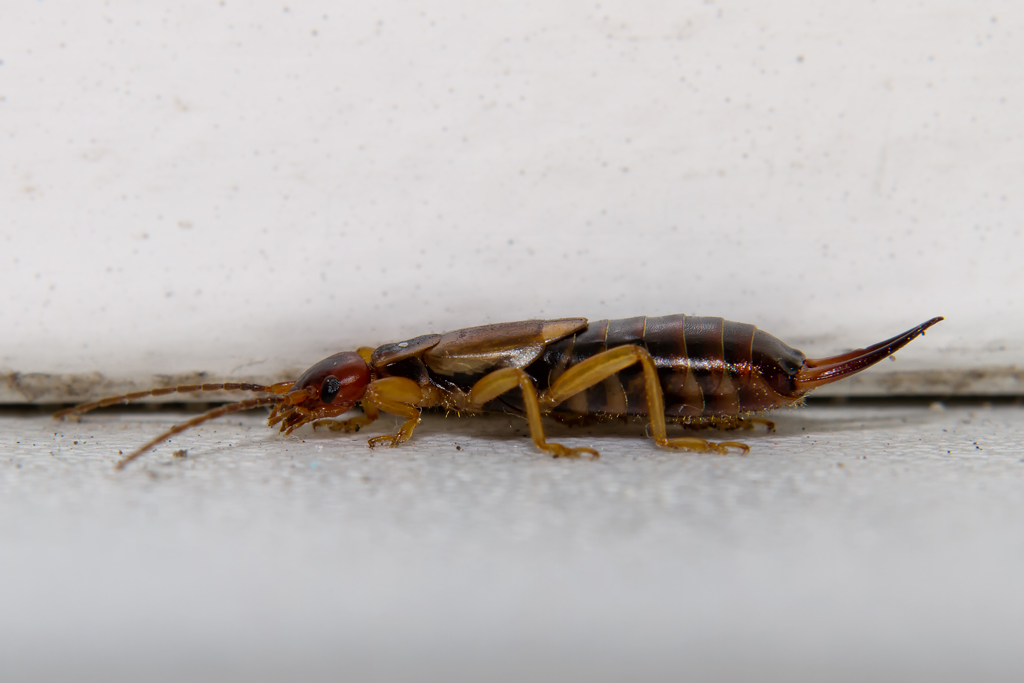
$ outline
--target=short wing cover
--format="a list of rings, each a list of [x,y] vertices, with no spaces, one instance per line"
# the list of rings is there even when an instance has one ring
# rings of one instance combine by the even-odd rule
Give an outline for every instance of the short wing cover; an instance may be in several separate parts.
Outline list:
[[[461,329],[442,335],[440,341],[423,355],[423,359],[432,372],[442,375],[451,376],[465,374],[476,375],[507,367],[524,368],[533,362],[543,351],[548,344],[585,329],[587,325],[586,318],[568,318],[553,320],[533,320]]]

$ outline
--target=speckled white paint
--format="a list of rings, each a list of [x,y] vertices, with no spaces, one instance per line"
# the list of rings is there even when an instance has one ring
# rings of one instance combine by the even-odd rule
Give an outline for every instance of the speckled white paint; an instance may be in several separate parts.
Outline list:
[[[149,382],[153,374],[199,371],[267,376],[308,365],[331,351],[475,324],[535,317],[699,313],[754,323],[814,354],[869,344],[941,313],[949,321],[901,355],[904,369],[1006,368],[1024,362],[1024,318],[1020,314],[1024,156],[1022,5],[1012,2],[563,2],[289,3],[232,1],[217,3],[25,3],[5,8],[0,28],[0,289],[0,371],[88,373]],[[26,400],[7,387],[2,400]]]

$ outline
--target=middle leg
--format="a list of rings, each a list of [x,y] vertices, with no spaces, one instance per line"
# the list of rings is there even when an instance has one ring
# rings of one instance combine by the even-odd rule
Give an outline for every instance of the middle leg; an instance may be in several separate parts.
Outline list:
[[[550,453],[555,457],[565,457],[576,458],[585,453],[596,459],[600,454],[594,449],[583,447],[570,448],[559,444],[546,441],[542,423],[541,409],[533,379],[524,371],[518,368],[503,368],[490,373],[475,383],[470,391],[466,409],[472,411],[482,410],[484,405],[501,395],[517,387],[521,389],[523,401],[532,439],[538,448]]]

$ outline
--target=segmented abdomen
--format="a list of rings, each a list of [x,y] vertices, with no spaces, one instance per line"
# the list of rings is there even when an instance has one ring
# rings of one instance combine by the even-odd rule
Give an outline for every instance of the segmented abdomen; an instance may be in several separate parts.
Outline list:
[[[684,418],[712,416],[733,416],[770,407],[764,386],[754,370],[751,354],[756,327],[719,318],[672,315],[660,317],[640,317],[592,322],[585,331],[549,345],[542,356],[527,369],[541,388],[549,386],[569,367],[608,349],[624,345],[638,345],[647,349],[656,363],[664,396],[666,416]],[[574,396],[555,408],[554,413],[582,415],[608,414],[613,415],[647,414],[647,407],[642,368],[637,364]]]

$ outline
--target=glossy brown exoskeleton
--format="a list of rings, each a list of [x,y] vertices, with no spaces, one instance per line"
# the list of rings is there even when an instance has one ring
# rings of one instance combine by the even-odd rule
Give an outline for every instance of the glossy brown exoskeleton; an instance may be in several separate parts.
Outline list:
[[[335,354],[310,367],[298,380],[271,385],[219,383],[162,388],[107,398],[58,412],[55,417],[81,414],[92,409],[149,396],[208,390],[242,390],[268,394],[217,408],[165,432],[120,461],[119,468],[171,436],[215,417],[260,406],[273,406],[268,423],[287,434],[307,423],[350,432],[376,421],[381,410],[407,419],[397,433],[370,438],[369,446],[396,446],[410,437],[423,409],[442,408],[468,414],[500,409],[526,415],[535,446],[559,457],[598,456],[592,448],[571,448],[546,441],[541,419],[544,414],[566,421],[609,416],[648,416],[655,442],[663,447],[700,451],[749,450],[742,442],[713,442],[693,437],[667,437],[666,424],[670,421],[696,426],[734,427],[754,421],[772,424],[751,414],[796,403],[812,389],[860,371],[889,356],[944,318],[936,317],[885,342],[828,358],[812,359],[752,325],[726,321],[720,318],[673,315],[590,322],[579,318],[502,323],[421,336],[403,342]],[[333,419],[361,406],[364,415],[339,420]]]

